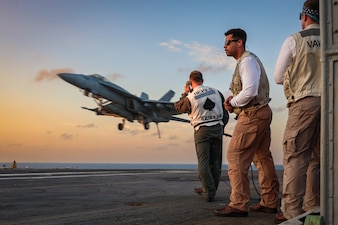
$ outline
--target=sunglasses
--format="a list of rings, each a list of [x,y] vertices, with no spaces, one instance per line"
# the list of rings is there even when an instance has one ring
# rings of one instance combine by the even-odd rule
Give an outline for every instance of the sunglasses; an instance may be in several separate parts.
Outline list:
[[[303,19],[302,18],[303,13],[299,13],[299,20]]]
[[[238,39],[232,39],[234,40],[229,40],[225,42],[226,47],[227,46],[231,44],[231,42],[236,42],[240,40]]]

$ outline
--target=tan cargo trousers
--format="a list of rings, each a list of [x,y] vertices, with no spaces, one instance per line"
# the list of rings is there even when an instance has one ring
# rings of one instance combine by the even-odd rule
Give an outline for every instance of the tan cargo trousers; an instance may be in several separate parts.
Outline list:
[[[292,104],[289,108],[288,118],[284,135],[283,146],[283,164],[284,168],[283,183],[283,193],[281,206],[281,210],[286,218],[290,219],[296,216],[317,206],[320,204],[320,121],[321,101],[320,97],[307,97]]]
[[[274,208],[278,207],[279,183],[270,149],[271,137],[270,125],[272,118],[272,112],[268,104],[259,108],[252,108],[247,110],[243,110],[238,116],[238,120],[228,147],[227,155],[228,163],[228,173],[232,190],[230,197],[230,206],[243,211],[248,211],[248,203],[250,200],[250,190],[248,174],[249,168],[252,161],[258,170],[259,181],[261,189],[261,199],[260,204],[265,207]]]

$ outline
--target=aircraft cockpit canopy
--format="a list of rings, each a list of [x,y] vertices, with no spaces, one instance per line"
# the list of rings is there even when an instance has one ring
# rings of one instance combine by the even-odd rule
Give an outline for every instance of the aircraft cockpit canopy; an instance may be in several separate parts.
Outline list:
[[[100,80],[107,81],[105,82],[110,82],[107,78],[101,75],[97,74],[91,74],[93,75],[89,75],[96,78]]]

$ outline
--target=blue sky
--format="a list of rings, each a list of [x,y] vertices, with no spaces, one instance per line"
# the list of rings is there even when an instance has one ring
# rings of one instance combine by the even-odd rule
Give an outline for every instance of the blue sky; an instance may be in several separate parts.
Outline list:
[[[0,141],[1,161],[52,162],[82,162],[175,163],[196,163],[192,128],[188,125],[175,122],[160,124],[162,138],[158,139],[155,124],[146,132],[139,123],[130,123],[122,133],[115,128],[121,119],[108,117],[102,118],[81,109],[80,106],[95,107],[93,100],[82,95],[76,88],[57,78],[55,74],[59,72],[69,72],[85,74],[100,74],[134,94],[140,95],[142,91],[148,93],[151,99],[158,99],[170,88],[177,93],[172,100],[177,101],[190,72],[196,69],[203,71],[206,84],[217,88],[227,96],[235,61],[224,54],[224,32],[231,28],[243,28],[248,34],[247,49],[253,52],[261,59],[269,76],[271,92],[271,106],[274,111],[272,127],[272,144],[271,149],[277,163],[281,164],[282,147],[281,143],[287,112],[282,87],[275,84],[273,78],[273,72],[278,53],[285,38],[300,29],[299,13],[304,1],[296,0],[272,1],[265,0],[247,1],[152,0],[138,1],[134,0],[112,1],[94,0],[1,0],[0,5],[0,46],[1,101],[4,110],[1,122],[0,135],[4,138]],[[230,134],[236,122],[231,118],[226,130]],[[229,140],[224,138],[224,153]]]

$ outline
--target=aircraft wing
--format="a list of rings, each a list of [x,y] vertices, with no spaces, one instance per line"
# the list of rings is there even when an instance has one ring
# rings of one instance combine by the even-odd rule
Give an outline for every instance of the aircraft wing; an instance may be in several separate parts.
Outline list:
[[[190,123],[190,120],[185,119],[177,117],[172,116],[170,120],[177,121],[179,122]]]
[[[99,108],[94,108],[80,107],[83,109],[95,112],[98,115],[102,115],[118,117],[123,117],[115,112],[117,108],[112,104],[111,103],[102,107],[100,111]],[[168,121],[170,120],[179,122],[190,123],[190,120],[178,117],[173,116],[169,117],[171,118],[167,117],[163,120]],[[128,119],[131,123],[132,121],[133,120],[127,117],[126,119]],[[158,115],[161,116],[161,114]],[[174,112],[176,113],[178,112]],[[174,114],[176,115],[178,114]],[[159,122],[161,122],[160,120]]]
[[[133,95],[129,92],[123,88],[113,83],[105,81],[102,81],[99,83],[112,91],[112,93],[115,93],[116,92],[121,94],[127,97],[138,98],[138,97]]]
[[[144,100],[143,103],[145,107],[157,113],[157,114],[170,115],[170,116],[167,118],[171,117],[171,115],[175,115],[182,114],[178,112],[177,112],[175,108],[174,109],[174,104],[173,102],[154,100]]]

